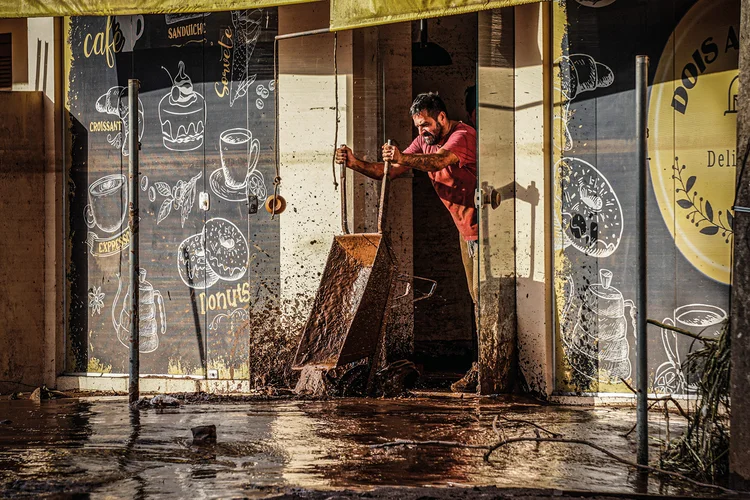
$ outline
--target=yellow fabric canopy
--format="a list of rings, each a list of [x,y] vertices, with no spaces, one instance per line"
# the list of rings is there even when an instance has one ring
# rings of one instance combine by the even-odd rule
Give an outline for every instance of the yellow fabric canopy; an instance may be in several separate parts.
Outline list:
[[[358,28],[383,24],[468,13],[483,10],[506,7],[537,2],[542,0],[330,0],[331,4],[330,15],[330,22],[331,30],[340,30]]]
[[[316,0],[0,0],[0,18],[52,17],[73,16],[94,16],[173,13],[192,13],[222,11],[264,7],[307,2]]]

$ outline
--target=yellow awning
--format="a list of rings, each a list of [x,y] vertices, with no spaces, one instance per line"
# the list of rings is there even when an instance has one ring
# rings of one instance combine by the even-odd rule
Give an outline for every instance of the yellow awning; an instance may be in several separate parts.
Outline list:
[[[331,5],[330,14],[330,25],[332,30],[340,30],[358,28],[383,24],[468,13],[483,10],[506,7],[537,2],[542,0],[330,0]]]
[[[0,0],[0,18],[52,17],[75,16],[96,16],[146,14],[183,13],[190,13],[224,11],[264,7],[307,2],[316,0]]]

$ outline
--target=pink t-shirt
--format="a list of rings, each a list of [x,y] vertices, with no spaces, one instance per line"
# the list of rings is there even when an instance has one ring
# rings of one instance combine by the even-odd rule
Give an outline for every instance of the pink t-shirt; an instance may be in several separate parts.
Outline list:
[[[451,152],[458,158],[459,162],[436,172],[427,172],[438,195],[450,213],[460,233],[466,241],[478,240],[478,229],[474,196],[477,185],[476,150],[476,130],[463,122],[458,122],[450,133],[435,145],[427,145],[420,134],[402,153],[409,154],[434,154],[443,149]]]

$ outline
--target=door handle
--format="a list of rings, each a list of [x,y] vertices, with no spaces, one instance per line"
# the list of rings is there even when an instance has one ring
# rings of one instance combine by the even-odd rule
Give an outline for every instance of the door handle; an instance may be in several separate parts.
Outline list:
[[[482,190],[478,189],[475,192],[475,205],[480,208],[486,205],[490,205],[493,210],[496,209],[500,205],[502,197],[500,192],[483,182]]]

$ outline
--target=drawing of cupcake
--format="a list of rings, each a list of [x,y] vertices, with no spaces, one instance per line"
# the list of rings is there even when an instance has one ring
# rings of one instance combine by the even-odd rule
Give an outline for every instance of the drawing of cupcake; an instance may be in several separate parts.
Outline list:
[[[186,75],[184,62],[180,61],[177,75],[172,79],[173,83],[170,92],[163,97],[159,104],[159,115],[162,131],[163,144],[169,151],[190,151],[200,148],[203,144],[205,125],[205,101],[203,96],[194,90],[190,77]]]

